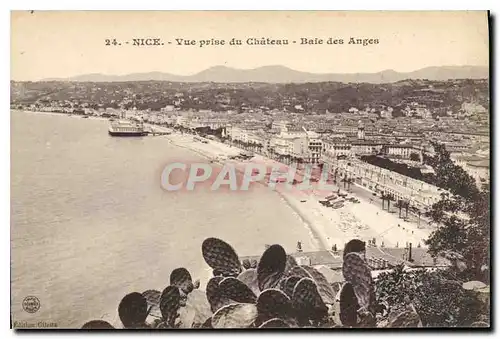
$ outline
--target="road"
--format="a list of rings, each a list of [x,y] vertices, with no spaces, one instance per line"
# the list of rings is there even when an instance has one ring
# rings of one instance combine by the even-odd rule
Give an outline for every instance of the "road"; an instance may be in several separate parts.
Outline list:
[[[373,196],[373,192],[359,185],[355,184],[351,184],[349,191],[347,191],[351,193],[360,199],[362,199],[371,204],[376,204],[380,207],[381,213],[395,213],[399,216],[399,208],[396,207],[396,201],[391,201],[390,208],[390,212],[387,211],[387,201],[384,202],[384,210],[382,210],[382,200],[380,195]],[[411,211],[408,211],[408,222],[414,223],[418,225],[418,228],[433,228],[425,217],[421,216],[419,221],[418,215],[412,214]],[[406,213],[404,207],[401,212],[401,216],[404,217]],[[341,182],[340,187],[343,191],[343,185]],[[403,219],[400,221],[405,222]]]
[[[339,187],[341,191],[347,192],[360,199],[367,203],[374,204],[380,207],[380,213],[386,213],[399,214],[399,208],[396,207],[396,201],[391,201],[390,206],[390,212],[387,209],[387,201],[384,202],[384,209],[382,209],[382,200],[379,194],[377,195],[373,195],[374,192],[360,185],[354,183],[350,185],[349,190],[347,190],[347,184],[344,189],[344,183],[339,181],[338,179],[337,184],[333,184],[337,188],[332,192],[334,193],[338,192],[337,191]],[[401,223],[409,222],[417,225],[417,228],[429,228],[434,229],[435,227],[429,224],[429,220],[422,215],[419,217],[417,214],[413,214],[409,209],[408,213],[408,217],[405,222],[404,217],[406,213],[404,207],[401,212]],[[297,169],[297,174],[304,175],[304,171],[301,169]],[[319,177],[317,174],[316,176],[318,179]],[[332,184],[329,182],[330,186]]]

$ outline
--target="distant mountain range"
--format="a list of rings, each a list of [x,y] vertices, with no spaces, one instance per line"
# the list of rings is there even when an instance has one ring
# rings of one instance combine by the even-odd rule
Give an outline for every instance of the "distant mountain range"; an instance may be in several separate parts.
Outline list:
[[[254,69],[237,69],[224,66],[215,66],[195,74],[186,76],[160,72],[136,73],[125,75],[108,75],[96,73],[81,75],[69,78],[62,78],[44,79],[43,81],[104,82],[149,81],[188,82],[244,83],[249,82],[282,83],[326,82],[327,81],[349,83],[390,83],[410,79],[425,79],[439,81],[454,79],[487,79],[489,75],[488,67],[476,66],[451,66],[429,67],[406,73],[401,73],[390,69],[375,73],[338,73],[320,74],[297,71],[283,66],[261,66]]]

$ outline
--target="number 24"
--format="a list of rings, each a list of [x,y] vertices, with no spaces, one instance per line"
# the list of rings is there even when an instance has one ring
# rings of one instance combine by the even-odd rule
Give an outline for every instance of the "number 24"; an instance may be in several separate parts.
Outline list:
[[[116,45],[114,46],[118,45],[118,41],[117,43],[116,39],[105,39],[105,45],[107,46],[112,45]]]

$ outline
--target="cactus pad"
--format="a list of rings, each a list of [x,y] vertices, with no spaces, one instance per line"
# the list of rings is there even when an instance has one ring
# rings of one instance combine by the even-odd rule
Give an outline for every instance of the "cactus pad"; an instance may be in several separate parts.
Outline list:
[[[288,278],[281,280],[280,287],[280,288],[290,299],[293,298],[293,292],[296,285],[300,280],[302,277],[297,276],[293,275],[294,276],[289,276]]]
[[[374,283],[371,274],[371,270],[365,261],[356,253],[349,253],[344,258],[343,267],[342,269],[345,280],[351,283],[359,303],[359,306],[373,313],[373,308],[375,305],[375,298]]]
[[[170,275],[170,285],[175,286],[176,286],[185,292],[186,294],[191,292],[194,286],[193,285],[192,278],[188,270],[182,267],[183,268],[177,268],[172,271]]]
[[[241,271],[241,265],[238,256],[233,248],[225,242],[217,238],[207,238],[202,245],[202,253],[205,260],[208,265],[221,275],[238,275]],[[216,274],[213,275],[220,275]]]
[[[256,269],[252,268],[249,269],[244,271],[236,278],[241,281],[245,284],[245,285],[249,287],[255,295],[259,295],[260,291],[258,286],[257,273]]]
[[[357,318],[357,311],[359,308],[359,304],[352,285],[351,283],[347,282],[342,287],[340,294],[340,313],[339,317],[341,321],[344,326],[355,327],[358,321]]]
[[[292,267],[298,266],[298,265],[294,257],[290,255],[287,255],[286,259],[285,272],[285,273],[289,271]]]
[[[218,309],[226,305],[231,303],[229,298],[224,295],[224,291],[220,289],[219,284],[224,278],[222,277],[213,277],[208,281],[206,288],[206,296],[208,301],[210,305],[211,311],[215,313]]]
[[[246,284],[235,278],[231,277],[225,277],[219,284],[219,288],[224,292],[224,296],[236,302],[241,303],[256,303],[257,297],[253,292]]]
[[[210,317],[205,320],[205,321],[201,326],[201,328],[213,328],[212,325],[212,317]]]
[[[180,303],[181,295],[178,287],[174,286],[167,286],[163,291],[161,295],[160,302],[160,309],[162,317],[169,327],[173,327],[176,319],[178,315],[178,311],[180,307]]]
[[[259,326],[259,328],[287,328],[291,327],[283,320],[278,318],[275,318],[268,320]]]
[[[252,326],[256,319],[258,314],[257,311],[257,307],[253,304],[236,303],[227,305],[219,309],[212,317],[212,328],[247,328]]]
[[[128,329],[143,327],[146,319],[148,315],[147,308],[147,300],[141,293],[134,292],[125,296],[121,301],[118,308],[118,311],[120,319],[125,328],[130,328]]]
[[[287,276],[297,276],[303,278],[311,278],[312,280],[312,276],[301,266],[294,266],[287,272]]]
[[[318,288],[318,292],[319,292],[325,304],[333,304],[335,301],[335,293],[333,289],[329,283],[324,275],[313,267],[309,266],[300,266],[311,276],[315,282]]]
[[[244,259],[242,263],[242,266],[246,269],[250,269],[251,267],[251,263],[249,259]]]
[[[275,287],[278,283],[282,276],[284,272],[286,264],[286,253],[282,246],[278,245],[273,245],[266,249],[259,261],[257,268],[257,273],[258,285],[261,292],[266,289]]]
[[[299,321],[310,320],[320,320],[327,316],[328,312],[328,307],[324,303],[317,289],[317,287],[313,280],[309,278],[302,278],[296,285],[294,289],[292,301],[295,312]]]
[[[161,313],[159,307],[160,302],[161,292],[156,290],[147,290],[142,293],[142,294],[146,299],[148,306],[149,311],[149,315],[150,315],[157,318],[161,318]]]
[[[112,325],[105,321],[101,320],[93,320],[84,324],[81,329],[85,329],[89,330],[91,329],[95,330],[110,329],[114,329],[114,327]]]
[[[257,300],[257,308],[259,316],[261,320],[266,320],[274,318],[282,318],[286,319],[292,316],[293,311],[292,306],[291,300],[286,294],[281,291],[277,289],[267,289],[260,294]]]

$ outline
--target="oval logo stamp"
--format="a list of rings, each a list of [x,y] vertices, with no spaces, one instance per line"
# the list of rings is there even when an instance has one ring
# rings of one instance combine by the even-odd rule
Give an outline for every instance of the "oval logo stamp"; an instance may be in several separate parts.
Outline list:
[[[28,296],[26,297],[25,297],[22,303],[22,306],[25,311],[29,313],[36,313],[40,308],[40,301],[37,297],[33,296]]]

